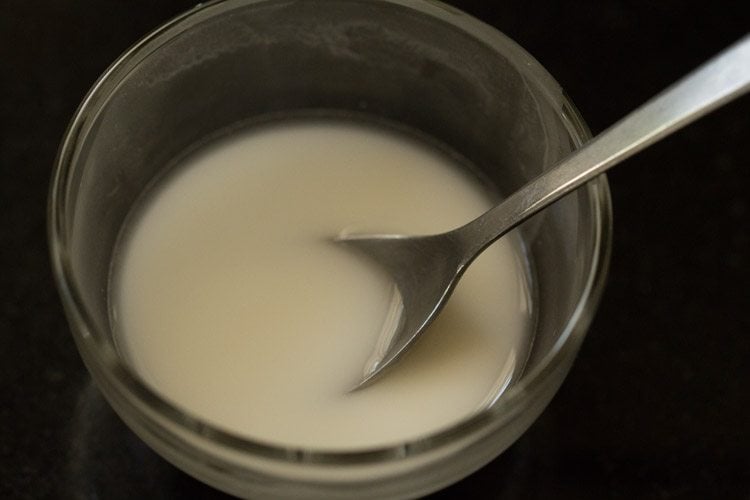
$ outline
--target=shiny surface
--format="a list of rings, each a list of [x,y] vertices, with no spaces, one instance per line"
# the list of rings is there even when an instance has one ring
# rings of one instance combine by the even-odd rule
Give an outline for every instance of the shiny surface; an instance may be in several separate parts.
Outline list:
[[[742,95],[750,89],[750,35],[746,37],[693,72],[659,95],[634,111],[548,171],[529,182],[497,206],[465,225],[443,234],[427,236],[418,236],[347,234],[335,240],[374,261],[398,287],[402,304],[401,317],[386,349],[366,368],[364,377],[358,388],[366,386],[405,353],[441,312],[467,267],[490,244],[542,209],[583,184],[659,140],[689,124],[725,103]]]
[[[550,407],[516,444],[485,468],[433,498],[696,498],[747,498],[750,493],[749,365],[750,343],[746,290],[750,289],[750,186],[747,179],[749,101],[745,97],[632,160],[634,166],[610,173],[616,215],[614,252],[609,284],[597,316],[573,370]],[[73,111],[92,82],[118,54],[149,29],[194,4],[190,1],[128,2],[76,1],[62,4],[12,1],[0,5],[0,80],[2,117],[0,139],[2,222],[3,309],[0,318],[0,381],[3,403],[0,407],[0,497],[13,499],[40,498],[228,498],[183,474],[154,454],[119,421],[92,386],[71,340],[49,270],[44,219],[49,174],[59,140]],[[692,5],[671,1],[653,3],[589,2],[570,10],[568,2],[550,2],[545,10],[531,3],[508,1],[500,5],[455,2],[513,37],[532,52],[566,88],[596,132],[747,31],[744,3]],[[706,170],[717,175],[703,182]],[[721,144],[721,148],[705,148],[706,143]]]

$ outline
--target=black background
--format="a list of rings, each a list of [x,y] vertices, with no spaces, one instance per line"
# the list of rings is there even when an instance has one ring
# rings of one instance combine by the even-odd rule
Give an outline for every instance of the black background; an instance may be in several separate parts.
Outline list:
[[[750,101],[747,96],[624,163],[609,175],[615,215],[614,248],[608,285],[598,313],[571,374],[545,413],[512,448],[478,473],[437,494],[434,498],[750,498],[750,175]],[[5,1],[0,4],[0,238],[2,309],[0,316],[0,497],[108,499],[153,498],[222,498],[220,494],[175,470],[143,446],[113,415],[92,385],[70,338],[53,283],[48,262],[45,224],[47,188],[56,149],[75,108],[99,74],[127,47],[165,20],[193,6],[195,0],[147,1]],[[626,1],[542,2],[511,0],[497,3],[450,2],[502,30],[532,53],[566,89],[595,134],[636,106],[748,31],[750,14],[747,2]]]

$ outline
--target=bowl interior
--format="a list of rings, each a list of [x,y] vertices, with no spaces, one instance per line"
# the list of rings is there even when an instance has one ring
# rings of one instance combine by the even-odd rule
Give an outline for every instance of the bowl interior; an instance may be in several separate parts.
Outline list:
[[[285,1],[232,1],[204,6],[165,25],[127,52],[94,87],[72,124],[61,151],[51,204],[53,257],[74,328],[88,364],[99,364],[96,372],[126,374],[127,384],[139,384],[122,359],[100,356],[96,351],[116,353],[109,316],[108,291],[112,255],[124,221],[140,195],[182,156],[219,134],[258,121],[305,115],[337,116],[384,122],[419,134],[454,153],[501,196],[510,193],[573,150],[587,138],[587,131],[557,85],[531,57],[502,35],[463,14],[431,2],[377,2],[354,0],[327,0],[323,2]],[[538,374],[571,332],[571,321],[580,321],[581,309],[589,298],[594,274],[601,281],[601,260],[608,244],[601,228],[609,214],[604,180],[567,197],[519,227],[529,259],[536,322],[534,338],[525,371]],[[143,387],[131,391],[140,406],[149,406]]]

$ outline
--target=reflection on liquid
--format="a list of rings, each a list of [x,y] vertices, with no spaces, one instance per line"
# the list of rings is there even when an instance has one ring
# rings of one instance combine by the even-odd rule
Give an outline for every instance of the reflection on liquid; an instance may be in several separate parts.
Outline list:
[[[80,391],[68,434],[69,448],[66,473],[67,483],[63,488],[66,497],[78,500],[119,500],[202,499],[213,500],[234,498],[201,483],[172,466],[149,448],[134,434],[125,425],[113,411],[93,383],[89,381]],[[434,499],[471,498],[480,495],[505,500],[526,498],[533,484],[534,456],[533,450],[542,447],[548,452],[555,438],[549,440],[551,427],[542,424],[541,433],[538,424],[533,437],[525,436],[494,461],[466,479],[429,497]]]

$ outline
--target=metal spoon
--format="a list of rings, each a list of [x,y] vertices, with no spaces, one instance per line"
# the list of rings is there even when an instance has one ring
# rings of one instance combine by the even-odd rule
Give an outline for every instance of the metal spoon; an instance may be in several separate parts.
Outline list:
[[[347,235],[339,237],[337,241],[371,258],[391,277],[397,288],[402,302],[401,316],[386,348],[376,353],[365,368],[363,379],[355,389],[365,386],[400,357],[425,330],[441,311],[466,268],[486,247],[531,216],[576,188],[636,153],[720,106],[750,90],[750,34],[738,42],[624,118],[552,168],[528,183],[501,203],[467,224],[446,233],[425,236],[377,235]]]

